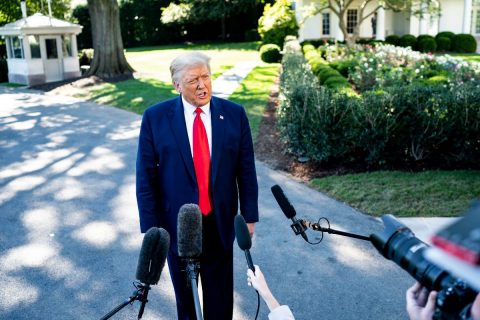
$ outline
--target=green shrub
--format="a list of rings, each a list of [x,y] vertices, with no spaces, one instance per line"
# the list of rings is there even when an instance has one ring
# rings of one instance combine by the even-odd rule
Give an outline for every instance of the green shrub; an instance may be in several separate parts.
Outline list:
[[[315,48],[312,44],[308,44],[308,43],[303,46],[302,47],[303,52],[306,53],[310,51],[315,50]]]
[[[437,45],[435,39],[432,37],[422,37],[424,38],[419,39],[417,43],[417,47],[419,51],[424,52],[435,52],[437,48]]]
[[[245,32],[245,41],[249,41],[248,42],[261,40],[257,29],[251,29],[246,31]]]
[[[441,37],[436,38],[437,47],[437,51],[441,52],[445,52],[450,50],[451,48],[451,42],[450,38],[441,36]]]
[[[288,35],[297,35],[298,27],[295,16],[295,12],[291,8],[292,0],[278,0],[273,5],[269,4],[265,5],[263,15],[259,20],[258,32],[264,44],[274,43],[280,47],[283,47],[285,37]]]
[[[326,79],[323,84],[328,87],[338,87],[338,85],[342,85],[343,86],[349,85],[349,84],[346,78],[345,78],[340,75],[333,75]]]
[[[330,66],[338,71],[342,76],[347,78],[349,75],[349,73],[350,69],[357,63],[352,59],[348,60],[338,60],[330,63]]]
[[[93,59],[94,51],[94,49],[82,49],[79,53],[79,60],[80,66],[85,65],[90,65]]]
[[[453,41],[453,39],[455,35],[455,33],[448,31],[442,31],[444,32],[439,32],[435,37],[435,39],[437,39],[441,37],[445,37],[449,39],[451,40],[449,41]]]
[[[449,79],[448,80],[448,76],[444,75],[438,75],[431,77],[426,80],[428,85],[440,85],[447,84]]]
[[[4,82],[8,82],[8,65],[6,59],[2,58],[0,58],[0,83]]]
[[[390,35],[386,37],[385,40],[386,43],[397,46],[398,44],[399,46],[400,37],[396,35]]]
[[[322,85],[329,79],[333,77],[341,77],[343,78],[340,73],[336,70],[329,67],[325,68],[318,73],[319,80]]]
[[[260,47],[260,54],[261,60],[267,63],[277,63],[281,61],[281,57],[280,48],[278,45],[274,44],[266,44]]]
[[[362,96],[350,96],[343,91],[346,79],[331,74],[322,87],[307,65],[299,47],[293,46],[285,51],[282,63],[282,72],[280,82],[280,93],[282,98],[278,110],[278,123],[282,139],[287,142],[289,152],[297,156],[305,156],[315,161],[338,164],[365,163],[372,167],[389,166],[393,165],[414,168],[420,163],[426,165],[478,166],[478,159],[480,155],[480,98],[480,89],[474,84],[465,84],[448,89],[440,85],[426,86],[422,83],[392,87],[363,93]],[[444,74],[427,80],[442,83]],[[324,70],[322,74],[330,74]]]
[[[398,45],[402,47],[410,47],[413,49],[415,48],[417,39],[416,38],[415,36],[408,34],[404,35],[399,39]]]
[[[458,34],[454,36],[451,46],[451,50],[455,52],[464,53],[474,53],[476,52],[477,44],[476,39],[470,34]]]

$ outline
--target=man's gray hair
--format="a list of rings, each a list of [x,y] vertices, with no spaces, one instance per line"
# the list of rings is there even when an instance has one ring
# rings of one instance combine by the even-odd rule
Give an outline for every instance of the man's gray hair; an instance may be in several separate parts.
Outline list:
[[[211,73],[210,68],[210,57],[200,52],[196,51],[189,51],[180,55],[173,60],[170,65],[171,78],[173,83],[178,83],[182,78],[185,71],[190,68],[204,65],[207,66],[209,73]]]

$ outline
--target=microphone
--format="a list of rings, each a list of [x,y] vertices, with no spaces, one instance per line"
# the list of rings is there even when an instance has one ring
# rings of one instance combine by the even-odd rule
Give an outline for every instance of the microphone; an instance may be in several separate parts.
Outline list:
[[[198,292],[197,283],[197,278],[200,268],[200,256],[202,253],[202,215],[199,206],[195,204],[185,204],[179,209],[179,213],[177,221],[177,238],[178,254],[185,262],[185,270],[187,278],[191,287],[197,320],[203,320]]]
[[[148,302],[148,293],[150,289],[150,285],[158,283],[166,258],[170,243],[170,237],[167,231],[161,228],[152,227],[145,233],[140,252],[138,262],[136,273],[136,278],[141,283],[134,283],[134,285],[137,290],[127,299],[101,318],[101,320],[105,320],[110,318],[119,311],[136,300],[140,301],[141,303],[137,319],[141,319],[147,302]]]
[[[188,259],[198,259],[202,252],[202,216],[198,205],[194,204],[185,204],[180,208],[177,223],[177,235],[178,253],[180,257]]]
[[[305,227],[300,220],[296,219],[296,212],[295,210],[279,185],[275,185],[270,188],[274,196],[281,209],[287,218],[292,220],[293,224],[291,226],[295,233],[295,235],[301,234],[301,235],[305,241],[309,242],[307,235],[305,233],[306,228]]]
[[[238,245],[240,249],[244,251],[247,262],[248,267],[255,273],[255,270],[251,256],[249,251],[252,245],[249,231],[243,216],[238,214],[235,218],[234,225]]]
[[[139,256],[136,274],[136,279],[140,281],[141,283],[151,285],[156,285],[158,282],[166,260],[166,256],[169,248],[170,241],[170,237],[167,231],[162,228],[151,227],[145,234]]]

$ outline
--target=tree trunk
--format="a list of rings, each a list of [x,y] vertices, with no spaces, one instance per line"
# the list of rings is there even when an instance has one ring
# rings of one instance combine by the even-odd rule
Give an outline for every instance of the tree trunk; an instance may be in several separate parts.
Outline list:
[[[118,76],[131,76],[134,70],[128,63],[125,57],[120,27],[119,7],[116,0],[88,0],[88,5],[91,21],[93,46],[94,52],[94,57],[87,75],[95,75],[104,78],[112,78]]]

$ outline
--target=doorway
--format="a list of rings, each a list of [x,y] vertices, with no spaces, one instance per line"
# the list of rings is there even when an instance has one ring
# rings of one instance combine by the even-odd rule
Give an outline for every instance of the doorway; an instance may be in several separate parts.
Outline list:
[[[61,45],[61,36],[44,36],[43,39],[43,50],[42,54],[44,63],[45,71],[46,82],[50,82],[63,80],[62,54]]]

